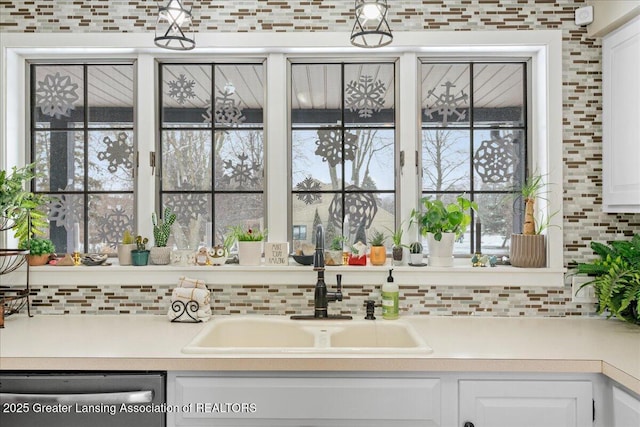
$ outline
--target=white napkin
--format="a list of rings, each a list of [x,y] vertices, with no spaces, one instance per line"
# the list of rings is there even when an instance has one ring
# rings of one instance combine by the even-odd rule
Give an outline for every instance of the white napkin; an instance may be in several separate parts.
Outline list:
[[[207,321],[211,317],[212,313],[210,305],[210,293],[203,280],[192,279],[180,276],[177,287],[173,289],[172,294],[171,303],[167,313],[170,320],[178,319],[176,321],[192,322],[194,320],[189,315],[193,316],[196,320]],[[186,313],[181,311],[175,312],[172,306],[175,301],[179,301],[186,304],[186,308],[190,312]],[[199,307],[196,313],[190,311],[189,302],[196,301]]]

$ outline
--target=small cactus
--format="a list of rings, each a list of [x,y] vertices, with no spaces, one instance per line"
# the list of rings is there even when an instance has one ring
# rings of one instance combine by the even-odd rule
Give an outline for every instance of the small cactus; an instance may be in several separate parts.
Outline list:
[[[153,233],[156,248],[157,247],[166,247],[168,239],[170,235],[172,225],[176,219],[176,214],[171,213],[171,209],[168,207],[164,209],[163,219],[158,220],[156,213],[152,213]]]
[[[131,234],[129,230],[125,230],[123,234],[122,243],[123,244],[132,244],[135,242],[134,239],[133,235]]]
[[[423,247],[421,243],[419,242],[414,242],[409,246],[410,252],[411,253],[415,254],[419,254],[422,253]]]
[[[148,242],[148,238],[143,238],[142,236],[138,235],[135,240],[136,246],[137,244],[137,249],[138,251],[142,251],[146,250],[146,245]]]

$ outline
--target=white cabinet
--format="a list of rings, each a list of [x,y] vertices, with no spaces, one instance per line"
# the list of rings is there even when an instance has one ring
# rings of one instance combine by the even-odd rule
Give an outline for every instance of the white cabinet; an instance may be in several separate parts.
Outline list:
[[[491,427],[588,427],[593,425],[592,404],[592,383],[588,381],[551,381],[491,380],[460,380],[459,385],[459,414],[460,426]]]
[[[640,400],[620,388],[613,386],[613,427],[640,427]]]
[[[198,372],[194,373],[169,373],[167,395],[169,404],[182,410],[167,415],[168,427],[214,425],[218,427],[229,426],[297,426],[312,427],[336,426],[352,427],[377,426],[440,427],[440,383],[438,379],[422,377],[415,378],[405,377],[391,378],[387,377],[343,374],[300,374],[276,373],[243,375],[238,373],[232,376]]]
[[[603,38],[603,188],[603,208],[605,212],[640,212],[640,56],[640,16]]]

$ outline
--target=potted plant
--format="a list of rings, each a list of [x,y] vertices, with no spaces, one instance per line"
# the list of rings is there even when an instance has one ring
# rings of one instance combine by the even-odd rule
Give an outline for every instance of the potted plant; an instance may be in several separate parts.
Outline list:
[[[384,233],[373,228],[371,236],[369,240],[371,246],[370,251],[370,261],[372,265],[384,265],[386,261],[386,249],[384,245],[386,238]]]
[[[512,266],[530,268],[540,268],[546,266],[546,250],[545,235],[540,233],[549,226],[550,216],[546,218],[542,217],[539,222],[535,216],[535,203],[537,198],[542,198],[541,195],[545,185],[542,176],[538,174],[534,174],[525,181],[524,185],[520,188],[520,192],[525,204],[524,221],[522,233],[514,233],[511,235],[510,250],[510,262]]]
[[[330,266],[335,266],[343,264],[343,246],[347,239],[343,236],[335,236],[332,240],[328,250],[325,253],[325,265]]]
[[[29,250],[29,254],[27,256],[27,261],[30,266],[40,266],[48,263],[51,255],[55,252],[55,247],[51,240],[43,238],[31,238],[33,239],[22,240],[19,244],[19,249],[25,250]]]
[[[246,230],[240,226],[234,226],[232,229],[232,233],[238,243],[238,256],[240,265],[251,266],[260,265],[263,250],[262,247],[262,243],[266,236],[266,231],[264,232],[250,228]]]
[[[420,234],[427,239],[429,259],[429,266],[448,267],[453,265],[453,247],[455,240],[461,238],[471,222],[470,209],[477,211],[477,204],[467,199],[462,195],[458,195],[455,203],[445,204],[440,199],[432,200],[428,197],[422,198],[423,211],[418,211],[414,209],[411,214],[411,222],[417,222]]]
[[[134,238],[128,229],[123,234],[122,240],[120,244],[118,244],[117,251],[119,263],[122,266],[127,266],[132,264],[131,251],[136,249],[136,244]]]
[[[397,229],[393,230],[387,229],[391,234],[392,244],[393,242],[392,250],[392,254],[393,264],[397,266],[402,265],[404,256],[404,249],[407,246],[402,244],[403,230],[403,223],[401,223]]]
[[[413,266],[419,266],[423,265],[423,245],[417,241],[410,244],[409,247],[410,255],[409,264]]]
[[[350,247],[350,252],[348,256],[348,265],[365,266],[366,264],[366,246],[363,242],[359,241]]]
[[[135,240],[136,245],[136,249],[131,251],[132,265],[137,266],[144,266],[148,264],[149,256],[150,251],[146,249],[146,245],[148,242],[148,238],[138,235]]]
[[[172,213],[170,208],[166,207],[164,211],[162,219],[158,219],[155,212],[152,213],[153,234],[155,245],[151,248],[150,257],[152,263],[158,265],[165,265],[170,263],[171,249],[166,246],[171,232],[171,227],[176,219],[176,215]]]
[[[631,240],[613,241],[609,245],[591,241],[591,248],[600,257],[588,263],[580,263],[577,267],[577,273],[593,276],[592,280],[583,284],[580,289],[585,286],[593,286],[598,302],[598,315],[608,311],[608,317],[615,316],[619,319],[640,325],[640,234],[635,234]]]

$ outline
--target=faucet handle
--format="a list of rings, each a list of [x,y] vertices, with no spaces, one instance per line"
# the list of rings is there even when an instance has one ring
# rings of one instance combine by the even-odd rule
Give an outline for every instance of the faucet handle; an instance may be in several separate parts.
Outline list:
[[[336,284],[337,292],[341,292],[342,288],[342,283],[341,285],[342,278],[342,274],[337,274],[336,277]]]
[[[366,314],[365,319],[368,320],[375,320],[376,318],[374,314],[376,303],[374,300],[365,300],[364,304],[366,308]]]

